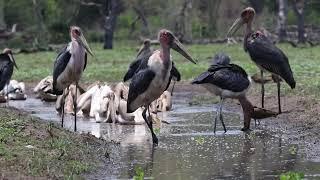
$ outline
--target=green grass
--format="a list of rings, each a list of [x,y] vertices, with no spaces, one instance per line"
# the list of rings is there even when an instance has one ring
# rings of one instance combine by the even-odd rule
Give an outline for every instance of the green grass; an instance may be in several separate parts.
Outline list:
[[[121,81],[127,69],[130,62],[135,58],[136,50],[139,46],[139,44],[131,41],[127,42],[122,41],[120,42],[115,42],[114,50],[102,50],[102,44],[91,44],[92,48],[98,60],[96,61],[90,57],[89,58],[88,65],[81,82],[88,82],[101,81],[112,82]],[[241,66],[251,75],[259,71],[257,68],[251,61],[249,56],[244,51],[241,44],[235,45],[193,45],[187,46],[187,48],[193,57],[200,62],[196,65],[188,62],[175,52],[173,54],[173,59],[182,74],[182,80],[189,81],[207,69],[211,57],[218,52],[223,51],[231,56],[233,63],[239,64]],[[287,85],[283,85],[285,93],[291,93],[301,95],[316,95],[320,86],[320,82],[319,78],[320,72],[319,64],[320,54],[319,47],[305,48],[294,48],[287,44],[278,45],[288,56],[297,83],[297,87],[293,92]],[[52,73],[53,62],[56,56],[56,52],[38,52],[40,53],[28,54],[20,54],[16,55],[16,61],[20,68],[19,71],[16,71],[13,78],[29,82],[32,81],[37,81]],[[276,86],[275,85],[268,87],[274,89]]]
[[[304,179],[304,174],[300,172],[293,172],[289,171],[291,172],[284,173],[280,175],[279,179],[282,180],[300,180]]]
[[[78,135],[57,127],[51,123],[44,122],[26,115],[15,110],[0,108],[0,173],[6,177],[14,174],[14,177],[21,177],[26,176],[65,179],[81,178],[81,174],[95,168],[100,162],[99,154],[104,153],[99,151],[103,151],[103,142],[89,135]]]

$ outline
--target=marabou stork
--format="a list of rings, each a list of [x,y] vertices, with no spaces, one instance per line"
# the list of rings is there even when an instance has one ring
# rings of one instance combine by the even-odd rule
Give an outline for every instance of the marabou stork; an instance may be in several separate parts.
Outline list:
[[[216,127],[217,119],[219,118],[223,126],[225,132],[226,132],[226,128],[223,121],[222,112],[222,106],[224,99],[229,98],[238,99],[242,107],[244,116],[244,126],[241,130],[246,131],[250,129],[250,123],[253,111],[253,106],[246,97],[246,93],[250,87],[250,79],[244,69],[237,65],[233,64],[229,64],[230,59],[226,54],[220,53],[215,56],[214,61],[207,71],[201,74],[196,78],[192,82],[192,84],[199,84],[203,86],[210,92],[220,97],[220,101],[218,110],[215,118],[214,125],[214,132],[216,132]]]
[[[9,84],[11,77],[13,73],[14,66],[15,66],[17,70],[18,68],[16,64],[15,60],[13,56],[12,50],[8,48],[6,48],[2,51],[4,52],[0,54],[0,91],[2,91],[5,86]],[[7,93],[7,101],[9,100],[8,95],[10,93]]]
[[[146,39],[140,49],[137,55],[135,60],[129,65],[129,68],[123,79],[124,83],[125,82],[132,78],[134,74],[138,72],[141,68],[146,67],[147,64],[149,59],[153,53],[153,52],[151,49],[151,43],[149,39]],[[181,75],[177,68],[175,66],[173,60],[172,62],[172,67],[170,75],[170,79],[167,85],[166,89],[166,91],[169,86],[171,82],[172,77],[173,78],[177,81],[180,81],[181,79]],[[173,85],[171,93],[173,92],[174,86],[175,85]]]
[[[173,34],[173,33],[165,29],[161,29],[158,35],[158,39],[160,43],[160,49],[153,52],[151,56],[139,66],[132,78],[129,88],[127,107],[127,112],[131,113],[140,107],[144,106],[145,108],[142,114],[144,119],[150,130],[152,135],[153,143],[158,145],[158,140],[153,130],[152,125],[152,119],[148,120],[146,116],[146,111],[149,110],[149,117],[151,117],[149,107],[151,103],[155,100],[160,97],[167,87],[170,80],[171,73],[172,67],[172,60],[170,54],[170,50],[171,48],[178,52],[191,62],[196,63],[189,54],[185,51],[183,46]]]
[[[58,95],[62,95],[64,90],[72,84],[76,84],[76,90],[78,87],[78,83],[85,68],[87,63],[87,53],[93,56],[93,54],[80,28],[76,26],[70,26],[70,36],[71,40],[68,44],[58,55],[56,59],[54,64],[53,75],[53,93]],[[74,98],[73,96],[74,102],[74,114],[75,116],[74,120],[75,122],[74,129],[76,132],[77,108],[77,89]],[[64,114],[64,101],[63,99],[62,118],[62,126],[63,128]]]
[[[236,20],[231,27],[228,32],[227,38],[228,37],[236,32],[242,25],[246,24],[246,28],[244,38],[244,50],[249,53],[252,61],[260,68],[261,72],[261,79],[263,79],[263,72],[266,71],[270,72],[273,76],[277,83],[278,93],[278,108],[279,114],[281,113],[280,92],[280,78],[284,79],[289,85],[293,89],[296,85],[289,63],[287,56],[278,48],[261,32],[252,30],[252,23],[255,15],[255,11],[252,7],[248,7],[241,12],[241,17]],[[260,83],[262,84],[261,92],[262,96],[262,107],[264,107],[264,83]]]

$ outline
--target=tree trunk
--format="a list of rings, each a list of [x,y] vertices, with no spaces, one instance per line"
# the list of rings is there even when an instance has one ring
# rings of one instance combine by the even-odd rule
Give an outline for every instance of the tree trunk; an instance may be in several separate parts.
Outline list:
[[[187,25],[190,20],[191,19],[187,19],[189,11],[192,11],[190,10],[192,7],[192,1],[190,0],[183,0],[181,8],[175,20],[174,25],[174,32],[178,39],[182,42],[189,42],[191,41],[191,37],[187,37],[187,30],[189,30],[188,27],[189,29],[188,25]]]
[[[43,14],[40,12],[42,11],[40,2],[37,1],[39,0],[33,0],[34,11],[38,28],[38,32],[37,37],[35,40],[33,45],[36,46],[41,46],[47,43],[46,41],[46,37],[45,33],[46,29],[43,19]]]
[[[286,30],[286,23],[287,19],[288,7],[287,9],[288,4],[287,0],[278,0],[278,12],[277,27],[277,31],[279,39],[279,42],[283,42],[286,38],[287,35]]]
[[[262,13],[264,6],[265,3],[264,0],[257,0],[259,1],[255,0],[248,0],[250,4],[255,10],[257,14],[258,14]]]
[[[135,6],[133,8],[136,13],[141,21],[142,21],[143,26],[142,31],[142,35],[147,36],[149,36],[150,33],[147,19],[145,15],[145,11],[144,11],[143,7],[139,7]]]
[[[305,21],[304,16],[304,9],[306,1],[307,0],[295,0],[293,3],[293,9],[297,17],[298,23],[297,21],[298,31],[298,43],[305,43],[306,41],[305,33],[304,22]]]
[[[117,16],[113,14],[113,15],[106,16],[105,19],[105,34],[104,49],[113,49],[113,36],[116,23],[117,19]]]
[[[116,24],[118,15],[119,15],[122,10],[122,1],[118,0],[106,0],[105,3],[105,25],[104,27],[105,31],[104,44],[103,48],[106,49],[112,49],[113,47],[113,37]]]
[[[5,13],[4,12],[4,4],[5,6],[4,0],[0,0],[0,30],[5,30],[6,29],[6,25],[4,17]]]
[[[220,6],[221,0],[211,1],[213,0],[208,0],[208,17],[209,15],[208,24],[208,33],[211,38],[214,37],[216,37],[218,35],[217,28],[218,10],[218,9]]]

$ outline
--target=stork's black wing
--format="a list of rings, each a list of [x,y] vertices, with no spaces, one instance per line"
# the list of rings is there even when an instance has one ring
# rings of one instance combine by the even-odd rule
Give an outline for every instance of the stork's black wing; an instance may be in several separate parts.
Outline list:
[[[247,44],[247,49],[249,53],[251,58],[257,65],[274,74],[278,75],[286,81],[291,87],[292,88],[294,88],[296,83],[294,79],[292,71],[287,57],[285,54],[263,35],[261,35],[255,39]]]
[[[145,92],[148,88],[151,82],[155,76],[155,73],[152,71],[148,69],[144,69],[135,74],[132,78],[129,88],[128,98],[127,105],[127,112],[130,113],[134,111],[136,110],[134,109],[130,109],[130,104],[141,94]]]
[[[140,56],[130,64],[129,68],[127,72],[124,77],[124,82],[132,78],[134,74],[138,72],[139,70],[144,69],[147,67],[148,61],[150,57],[153,54],[151,53],[147,54],[143,55],[145,56]]]
[[[60,95],[64,92],[62,91],[64,90],[58,89],[56,87],[57,80],[59,76],[65,69],[71,57],[71,53],[66,49],[68,48],[64,48],[65,51],[63,51],[59,53],[57,58],[55,62],[54,62],[53,79],[53,93],[59,95]]]
[[[172,63],[171,75],[173,78],[174,76],[176,80],[179,81],[181,80],[181,75],[177,68],[175,66],[173,62]]]
[[[214,65],[209,68],[209,71],[205,72],[201,74],[196,78],[192,81],[192,84],[212,84],[222,89],[229,90],[235,92],[240,92],[248,88],[250,84],[250,82],[248,78],[246,73],[241,67],[234,64],[230,64],[228,65]]]
[[[171,83],[172,78],[174,77],[176,81],[180,81],[181,79],[181,75],[177,68],[175,66],[173,62],[172,63],[172,68],[170,72],[170,75],[168,83],[165,89],[166,90],[168,89]]]
[[[9,82],[13,73],[13,63],[11,63],[9,56],[6,54],[0,54],[0,91],[3,90],[4,86]]]
[[[84,64],[85,62],[84,67],[83,71],[84,69],[85,71],[87,64],[87,53],[85,51],[85,59]]]
[[[138,59],[138,60],[133,61],[130,65],[128,70],[123,79],[124,82],[132,78],[134,74],[139,67],[141,63],[142,59]]]

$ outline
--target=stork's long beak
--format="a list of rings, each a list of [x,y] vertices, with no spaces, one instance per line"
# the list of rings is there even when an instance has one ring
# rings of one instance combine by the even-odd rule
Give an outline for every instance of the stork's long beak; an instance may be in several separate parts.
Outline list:
[[[14,58],[12,54],[13,53],[10,53],[8,54],[11,61],[18,71],[18,66],[17,66]]]
[[[86,50],[90,55],[94,57],[94,56],[91,49],[90,48],[84,36],[81,34],[77,39],[77,40]]]
[[[237,18],[234,22],[233,24],[228,31],[227,36],[227,38],[231,36],[236,32],[237,32],[237,31],[244,23],[243,19],[241,18]]]
[[[174,39],[172,43],[171,48],[178,52],[179,53],[183,56],[188,60],[195,64],[196,64],[196,62],[198,61],[194,60],[193,59],[190,55],[185,49],[183,45],[175,38]]]

